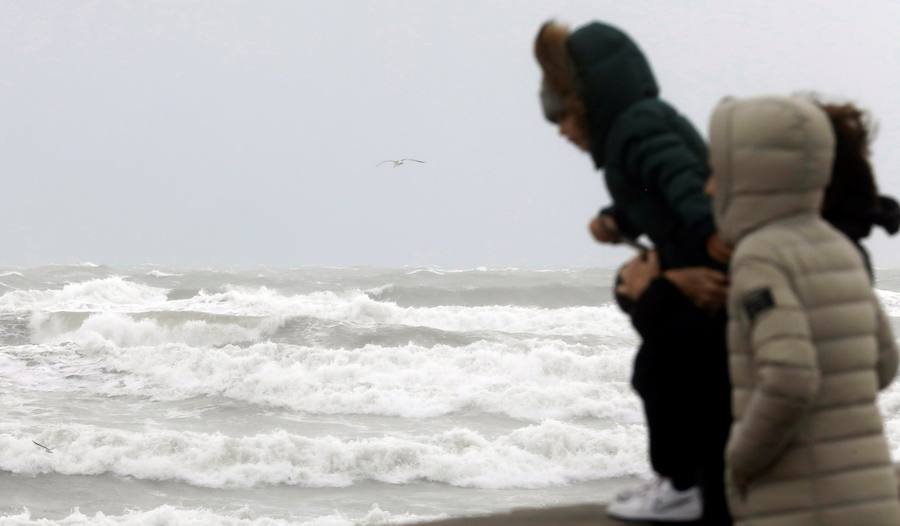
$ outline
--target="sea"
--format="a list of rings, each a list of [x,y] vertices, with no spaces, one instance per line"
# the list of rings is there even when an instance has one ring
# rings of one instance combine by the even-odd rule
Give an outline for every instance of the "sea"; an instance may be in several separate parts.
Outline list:
[[[606,502],[617,492],[649,477],[643,411],[628,382],[638,339],[626,318],[610,300],[613,271],[605,269],[279,268],[225,269],[181,269],[152,265],[116,267],[86,264],[0,269],[0,525],[292,525],[325,526],[402,524],[527,507]],[[879,270],[877,288],[883,304],[900,332],[900,270]],[[892,385],[880,398],[893,453],[900,457],[900,386]]]

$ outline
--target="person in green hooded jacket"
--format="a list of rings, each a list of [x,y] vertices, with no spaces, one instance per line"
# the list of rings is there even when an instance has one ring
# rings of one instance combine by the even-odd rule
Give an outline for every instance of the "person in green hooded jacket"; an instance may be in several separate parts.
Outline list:
[[[590,23],[572,33],[554,21],[542,26],[538,39],[548,41],[537,57],[545,73],[541,97],[546,118],[560,127],[560,131],[577,146],[589,153],[597,169],[602,169],[613,204],[603,209],[590,226],[597,241],[613,243],[646,235],[654,244],[664,267],[673,268],[700,265],[718,267],[729,257],[728,249],[716,234],[709,197],[702,191],[709,174],[707,147],[703,139],[691,123],[659,97],[659,89],[647,59],[632,39],[616,28],[598,22]],[[563,48],[565,56],[560,56],[551,47]],[[555,46],[555,41],[565,35],[563,46]]]
[[[651,444],[651,463],[656,464],[654,440],[693,445],[694,451],[672,451],[667,456],[694,457],[698,482],[703,490],[703,522],[720,526],[730,524],[722,487],[724,446],[730,420],[726,356],[723,308],[718,304],[715,313],[687,312],[692,303],[673,296],[691,295],[664,276],[673,269],[697,268],[718,271],[724,270],[731,252],[716,234],[711,199],[703,190],[710,175],[707,146],[691,123],[663,100],[648,61],[633,40],[617,28],[596,21],[573,32],[552,20],[542,26],[535,43],[535,53],[542,70],[541,100],[545,117],[558,126],[561,134],[590,155],[596,168],[602,170],[613,204],[603,209],[589,224],[595,240],[605,243],[632,242],[645,234],[654,244],[654,282],[630,298],[637,306],[629,312],[643,339],[636,361],[633,383],[644,401]],[[654,483],[616,499],[609,507],[610,514],[619,518],[638,520],[690,520],[691,513],[678,508],[690,500],[690,476],[659,473],[662,483]],[[691,317],[696,337],[677,330],[678,318]],[[659,309],[659,305],[679,305],[676,312],[636,316]],[[677,458],[683,470],[686,458]]]

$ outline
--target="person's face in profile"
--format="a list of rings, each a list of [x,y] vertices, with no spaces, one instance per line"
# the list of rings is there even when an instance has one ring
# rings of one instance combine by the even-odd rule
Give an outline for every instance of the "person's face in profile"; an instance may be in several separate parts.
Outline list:
[[[566,137],[570,142],[583,151],[588,151],[589,146],[587,133],[579,123],[575,115],[571,113],[565,113],[558,122],[559,132],[562,136]]]

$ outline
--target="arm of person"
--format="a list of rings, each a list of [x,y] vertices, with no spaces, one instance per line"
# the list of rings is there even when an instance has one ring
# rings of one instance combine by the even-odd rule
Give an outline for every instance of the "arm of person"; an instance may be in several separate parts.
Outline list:
[[[635,116],[630,135],[623,141],[626,173],[633,174],[644,188],[657,190],[685,225],[687,233],[684,242],[703,248],[715,231],[710,197],[703,192],[707,176],[707,162],[688,147],[683,138],[652,117]]]
[[[621,283],[615,292],[635,302],[630,313],[633,326],[645,339],[661,331],[666,334],[683,336],[689,339],[696,327],[703,327],[709,320],[709,314],[724,305],[727,277],[720,272],[702,267],[676,269],[662,272],[657,254],[651,251],[644,255],[635,257],[620,270]]]
[[[728,278],[723,272],[705,267],[685,267],[683,268],[669,269],[663,273],[664,277],[675,285],[680,291],[685,296],[696,306],[709,312],[714,312],[726,304],[728,288]]]
[[[733,264],[732,275],[731,317],[737,321],[740,332],[750,338],[750,356],[732,355],[731,360],[748,360],[752,365],[754,384],[747,404],[729,440],[726,457],[730,470],[739,484],[758,476],[780,455],[794,433],[801,418],[811,407],[818,393],[821,377],[815,348],[812,343],[808,318],[783,270],[768,260],[760,258],[743,258]]]
[[[603,208],[598,212],[597,217],[607,216],[612,218],[619,233],[634,239],[638,238],[644,233],[631,224],[621,209],[614,204],[612,204]]]
[[[878,314],[878,337],[879,349],[877,367],[880,389],[886,388],[894,378],[898,369],[898,351],[897,344],[892,331],[890,323],[881,305],[875,299],[875,304]]]
[[[616,220],[611,215],[601,214],[593,218],[589,224],[589,230],[595,241],[600,243],[617,244],[621,242],[621,237]]]

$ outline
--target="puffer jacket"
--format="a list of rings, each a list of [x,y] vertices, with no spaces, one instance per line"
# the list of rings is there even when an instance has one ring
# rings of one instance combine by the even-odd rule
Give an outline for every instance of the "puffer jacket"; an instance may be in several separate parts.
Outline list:
[[[645,234],[652,240],[664,268],[704,265],[716,267],[706,253],[706,241],[715,232],[710,199],[702,191],[709,174],[706,144],[692,124],[671,106],[659,98],[659,89],[648,61],[637,45],[627,34],[610,25],[594,22],[581,27],[571,34],[566,42],[586,111],[591,156],[597,168],[604,170],[604,179],[615,205],[605,210],[615,217],[621,231],[633,239]]]
[[[727,449],[729,503],[737,524],[748,526],[829,525],[900,526],[900,508],[896,479],[875,398],[897,373],[898,353],[890,326],[872,290],[863,261],[851,242],[818,216],[823,193],[829,179],[834,139],[827,117],[814,105],[800,98],[762,97],[742,100],[725,100],[713,113],[710,130],[711,162],[717,185],[714,206],[719,230],[725,240],[737,244],[731,267],[728,336],[734,419]]]

